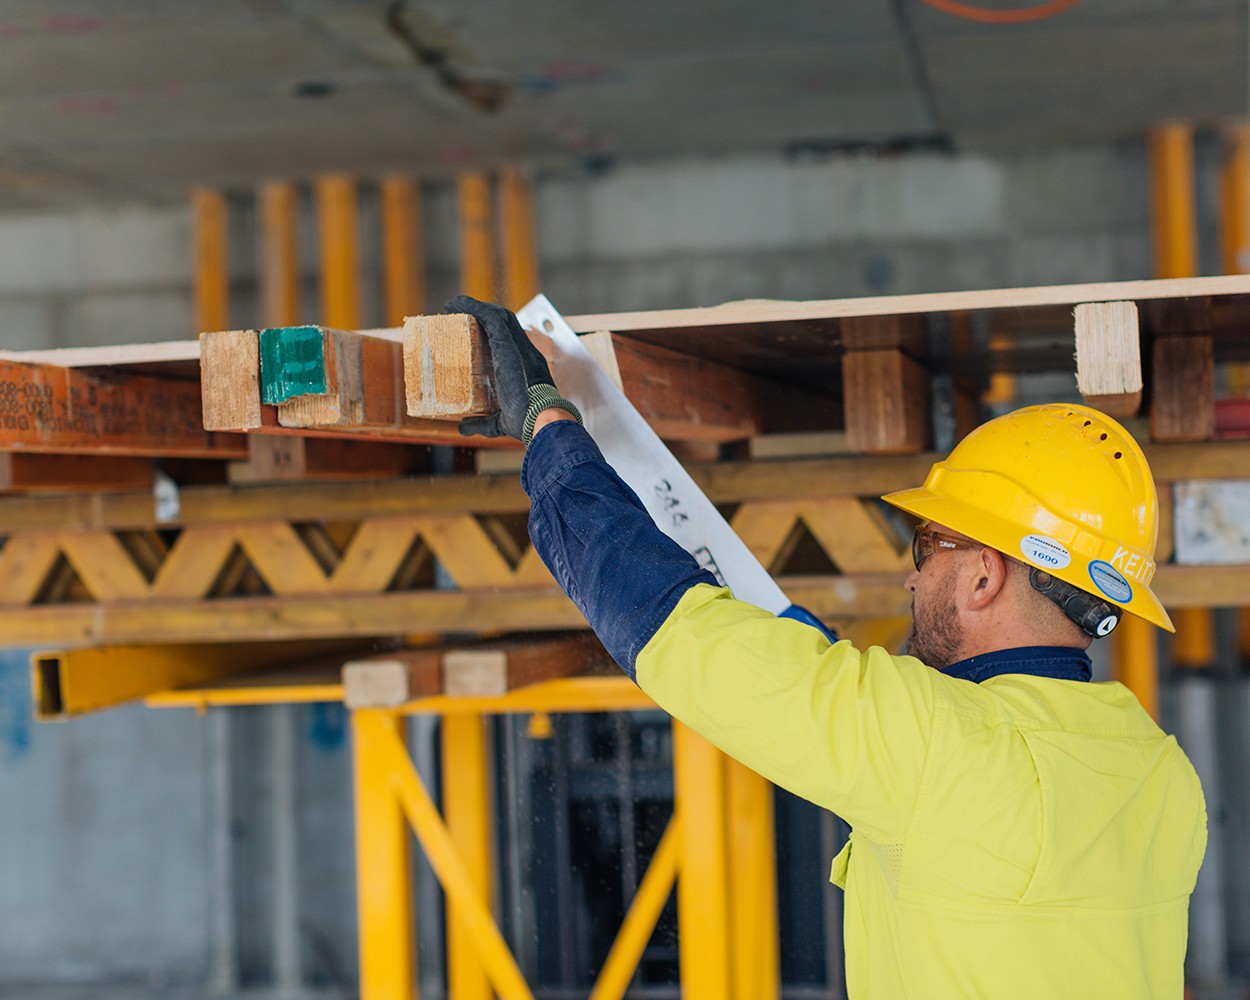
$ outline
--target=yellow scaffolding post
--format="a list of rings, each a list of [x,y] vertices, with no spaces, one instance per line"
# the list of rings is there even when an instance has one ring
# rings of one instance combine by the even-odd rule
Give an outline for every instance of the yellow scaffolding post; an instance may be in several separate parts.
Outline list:
[[[261,307],[261,322],[272,327],[296,325],[299,321],[300,298],[298,252],[298,195],[294,185],[287,182],[272,182],[262,186],[260,193],[260,231],[259,276]]]
[[[673,725],[674,806],[681,818],[681,859],[678,891],[679,958],[682,995],[693,998],[728,998],[735,995],[731,990],[729,869],[726,836],[726,783],[723,753],[675,719]]]
[[[492,216],[491,185],[488,177],[481,173],[469,173],[458,176],[457,184],[462,292],[481,300],[494,301],[498,296],[492,233]]]
[[[1197,242],[1195,204],[1192,127],[1186,123],[1170,122],[1156,127],[1150,131],[1149,142],[1155,272],[1158,278],[1192,277],[1197,271]]]
[[[651,861],[630,905],[588,1000],[620,1000],[626,992],[671,892],[679,871],[682,843],[679,815],[675,812],[658,845]]]
[[[415,177],[393,176],[382,180],[380,192],[383,254],[383,293],[386,325],[401,326],[405,317],[421,314],[424,310],[425,296],[421,224],[420,189]]]
[[[359,269],[356,183],[350,176],[329,173],[318,178],[315,184],[321,269],[321,311],[323,325],[346,330],[355,330],[361,326],[359,294]]]
[[[361,1000],[411,1000],[416,997],[414,928],[411,904],[411,864],[409,834],[393,785],[393,743],[403,746],[403,716],[387,710],[367,709],[352,713],[354,756],[356,854]]]
[[[490,785],[484,717],[477,713],[445,714],[442,719],[442,791],[444,820],[480,901],[489,910],[492,895],[491,817],[488,790]],[[457,901],[449,894],[447,900],[447,938],[449,994],[459,1000],[491,1000],[490,983],[475,946],[472,930],[466,923]]]
[[[228,329],[227,205],[224,195],[220,191],[196,186],[191,193],[194,234],[194,313],[195,333]]]
[[[1120,681],[1134,693],[1145,710],[1156,720],[1159,716],[1157,636],[1153,625],[1131,614],[1126,614],[1119,625],[1112,634],[1112,671],[1114,679]]]
[[[539,291],[538,264],[534,220],[533,191],[530,182],[516,168],[505,168],[500,175],[500,209],[502,228],[502,255],[504,302],[510,309],[519,309]]]
[[[780,981],[773,800],[773,786],[767,780],[735,760],[726,757],[728,816],[729,872],[732,876],[731,930],[735,996],[739,1000],[779,1000]]]

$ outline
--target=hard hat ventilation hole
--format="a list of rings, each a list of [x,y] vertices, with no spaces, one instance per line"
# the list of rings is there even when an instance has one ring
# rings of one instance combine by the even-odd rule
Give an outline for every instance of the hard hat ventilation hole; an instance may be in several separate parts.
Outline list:
[[[1118,451],[1114,453],[1113,458],[1118,460],[1118,459],[1122,458],[1122,452]]]
[[[1100,441],[1105,441],[1108,436],[1105,432],[1100,435]]]
[[[1092,421],[1087,419],[1086,421],[1085,419],[1083,426],[1087,427],[1092,425]]]

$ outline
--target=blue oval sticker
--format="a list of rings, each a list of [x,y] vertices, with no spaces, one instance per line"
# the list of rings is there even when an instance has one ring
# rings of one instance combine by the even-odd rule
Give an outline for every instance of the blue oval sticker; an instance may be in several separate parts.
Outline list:
[[[1109,563],[1104,561],[1094,561],[1089,564],[1088,571],[1092,581],[1099,591],[1112,600],[1121,603],[1128,603],[1132,598],[1132,588],[1124,576]]]

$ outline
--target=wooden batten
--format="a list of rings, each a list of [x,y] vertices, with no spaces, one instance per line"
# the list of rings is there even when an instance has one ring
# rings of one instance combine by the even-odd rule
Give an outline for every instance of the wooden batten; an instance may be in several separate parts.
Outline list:
[[[1140,408],[1143,384],[1138,311],[1134,301],[1079,304],[1074,311],[1077,389],[1088,404],[1116,417],[1133,417]]]
[[[497,409],[491,372],[489,348],[485,335],[474,318],[463,314],[413,316],[404,320],[403,359],[407,413],[418,417],[449,420],[466,416],[487,414]]]

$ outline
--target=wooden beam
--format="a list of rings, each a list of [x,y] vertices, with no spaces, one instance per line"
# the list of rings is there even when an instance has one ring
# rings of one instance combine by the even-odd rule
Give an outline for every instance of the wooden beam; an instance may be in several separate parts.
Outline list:
[[[1197,333],[1192,335],[1156,336],[1153,346],[1152,398],[1150,416],[1151,435],[1155,441],[1202,441],[1211,438],[1215,430],[1215,414],[1214,355],[1212,338],[1209,333]]]
[[[1143,383],[1137,305],[1132,302],[1109,303],[1085,303],[1076,306],[1074,314],[1078,390],[1088,404],[1116,417],[1133,417],[1141,405]]]
[[[201,425],[200,389],[197,382],[109,372],[107,378],[73,369],[0,360],[0,449],[73,453],[157,456],[161,455],[226,459],[243,457],[246,442],[239,436],[207,433]]]
[[[611,664],[611,658],[593,633],[581,632],[552,639],[519,639],[506,642],[492,642],[479,647],[447,650],[442,661],[444,693],[454,696],[499,696],[518,688],[543,681],[582,674],[592,667]]]
[[[201,416],[203,427],[210,431],[245,431],[262,426],[259,331],[254,330],[208,332],[200,334]]]
[[[12,452],[0,452],[0,491],[11,493],[94,491],[122,491],[151,489],[154,477],[154,460],[145,457],[47,454]]]
[[[248,461],[229,468],[230,482],[237,485],[279,481],[340,480],[372,480],[430,471],[429,452],[401,444],[344,438],[311,438],[288,435],[257,434],[248,436]]]
[[[922,451],[927,445],[929,436],[928,403],[928,374],[921,365],[900,349],[849,350],[843,357],[843,385],[847,441],[851,450],[872,454],[891,454]]]
[[[489,349],[484,333],[474,318],[463,313],[408,317],[404,322],[403,365],[407,414],[421,418],[450,420],[493,412],[497,407],[493,386]]]
[[[442,661],[444,651],[440,648],[402,650],[383,656],[354,660],[345,663],[342,671],[344,702],[349,709],[398,707],[410,701],[442,693]]]
[[[821,431],[842,426],[835,394],[819,394],[801,386],[789,385],[714,361],[609,333],[596,333],[583,337],[596,360],[614,380],[661,438],[672,441],[730,442],[754,437],[760,434],[798,430]],[[558,362],[553,372],[558,383],[560,376]]]

